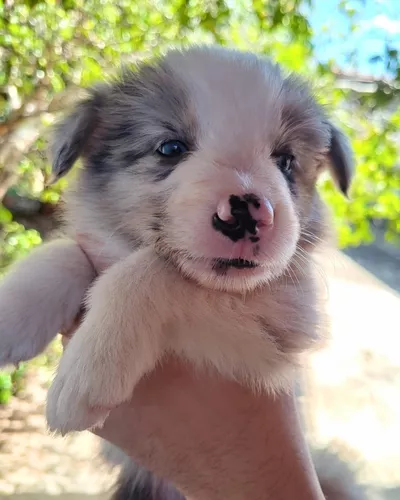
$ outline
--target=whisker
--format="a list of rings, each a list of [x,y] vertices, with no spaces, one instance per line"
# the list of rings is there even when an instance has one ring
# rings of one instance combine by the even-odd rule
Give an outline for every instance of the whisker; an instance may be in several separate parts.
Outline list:
[[[328,279],[327,275],[324,271],[323,267],[316,262],[313,258],[305,253],[303,249],[299,248],[293,259],[293,263],[297,266],[301,263],[306,263],[312,266],[312,267],[316,272],[321,279],[325,289],[325,292],[329,295]]]

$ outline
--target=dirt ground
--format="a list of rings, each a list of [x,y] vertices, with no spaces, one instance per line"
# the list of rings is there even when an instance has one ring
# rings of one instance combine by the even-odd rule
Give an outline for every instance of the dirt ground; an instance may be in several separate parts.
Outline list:
[[[368,496],[370,500],[400,500],[400,345],[399,326],[400,296],[367,273],[342,254],[333,254],[318,263],[322,292],[327,300],[327,308],[332,318],[331,339],[326,347],[313,355],[305,375],[305,390],[301,398],[310,442],[316,447],[328,445],[353,466],[357,468],[359,480],[369,486]],[[24,393],[5,407],[0,407],[0,499],[27,500],[90,500],[107,500],[114,475],[100,460],[96,441],[88,432],[65,438],[51,436],[46,429],[43,404],[49,375],[33,369]]]
[[[52,435],[47,431],[44,415],[44,401],[48,379],[46,374],[41,375],[36,369],[32,369],[27,387],[21,397],[15,398],[5,407],[0,407],[0,499],[11,498],[15,500],[42,500],[53,498],[68,500],[78,500],[88,498],[99,500],[107,498],[111,495],[95,496],[101,493],[106,493],[112,484],[112,473],[99,457],[98,444],[95,438],[88,433],[83,433],[63,438]]]
[[[309,369],[306,373],[306,389],[303,403],[310,441],[316,446],[328,446],[338,451],[341,457],[357,468],[359,480],[370,486],[368,499],[400,499],[400,325],[399,321],[400,305],[400,295],[376,279],[348,258],[338,253],[320,263],[322,279],[326,284],[327,308],[332,321],[331,328],[331,339],[327,346],[312,356]],[[400,264],[395,269],[400,278]]]

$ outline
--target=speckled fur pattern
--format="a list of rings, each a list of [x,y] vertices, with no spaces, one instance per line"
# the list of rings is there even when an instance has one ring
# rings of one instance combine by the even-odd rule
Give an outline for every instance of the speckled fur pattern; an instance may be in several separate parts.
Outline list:
[[[305,352],[318,344],[320,319],[311,255],[326,237],[328,224],[316,188],[317,177],[328,168],[339,189],[346,194],[351,180],[352,155],[345,137],[331,122],[304,82],[293,75],[285,75],[276,64],[252,54],[215,47],[194,47],[185,51],[171,51],[160,59],[123,72],[115,81],[92,88],[86,97],[57,127],[52,148],[54,178],[66,175],[80,157],[84,165],[66,196],[66,233],[71,239],[50,242],[12,270],[0,287],[0,364],[13,363],[36,356],[61,329],[69,326],[85,301],[87,312],[62,359],[47,398],[47,417],[50,429],[63,433],[100,426],[111,409],[129,398],[137,382],[161,360],[165,352],[174,352],[201,368],[211,366],[224,376],[234,378],[259,390],[275,392],[288,389]],[[211,263],[217,248],[227,248],[228,243],[215,233],[210,221],[220,197],[256,192],[274,208],[274,231],[253,248],[258,270],[253,273],[217,273]],[[84,234],[98,243],[98,254],[112,265],[95,280],[93,268],[74,241],[76,234]],[[186,144],[189,152],[179,158],[162,158],[156,152],[161,142],[178,139]],[[277,167],[276,157],[287,151],[296,159],[290,179]]]

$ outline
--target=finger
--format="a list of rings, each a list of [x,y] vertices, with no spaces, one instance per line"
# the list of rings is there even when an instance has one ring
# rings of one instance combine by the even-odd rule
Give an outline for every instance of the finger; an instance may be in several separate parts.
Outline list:
[[[72,337],[77,329],[78,329],[82,321],[85,311],[83,307],[82,307],[80,311],[76,317],[73,323],[69,329],[60,332],[62,337],[61,340],[63,348],[65,349],[68,344],[69,341]]]

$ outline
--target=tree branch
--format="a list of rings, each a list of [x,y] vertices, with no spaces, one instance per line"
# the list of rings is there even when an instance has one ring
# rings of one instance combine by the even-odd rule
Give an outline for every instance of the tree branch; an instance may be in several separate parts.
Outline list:
[[[17,110],[10,115],[6,122],[0,124],[0,140],[3,141],[4,136],[7,136],[12,133],[21,126],[28,119],[39,117],[46,113],[53,114],[60,112],[72,104],[77,99],[77,95],[81,89],[77,88],[70,88],[67,91],[57,94],[48,102],[37,99],[41,92],[35,92],[34,96],[27,101],[19,110]]]

